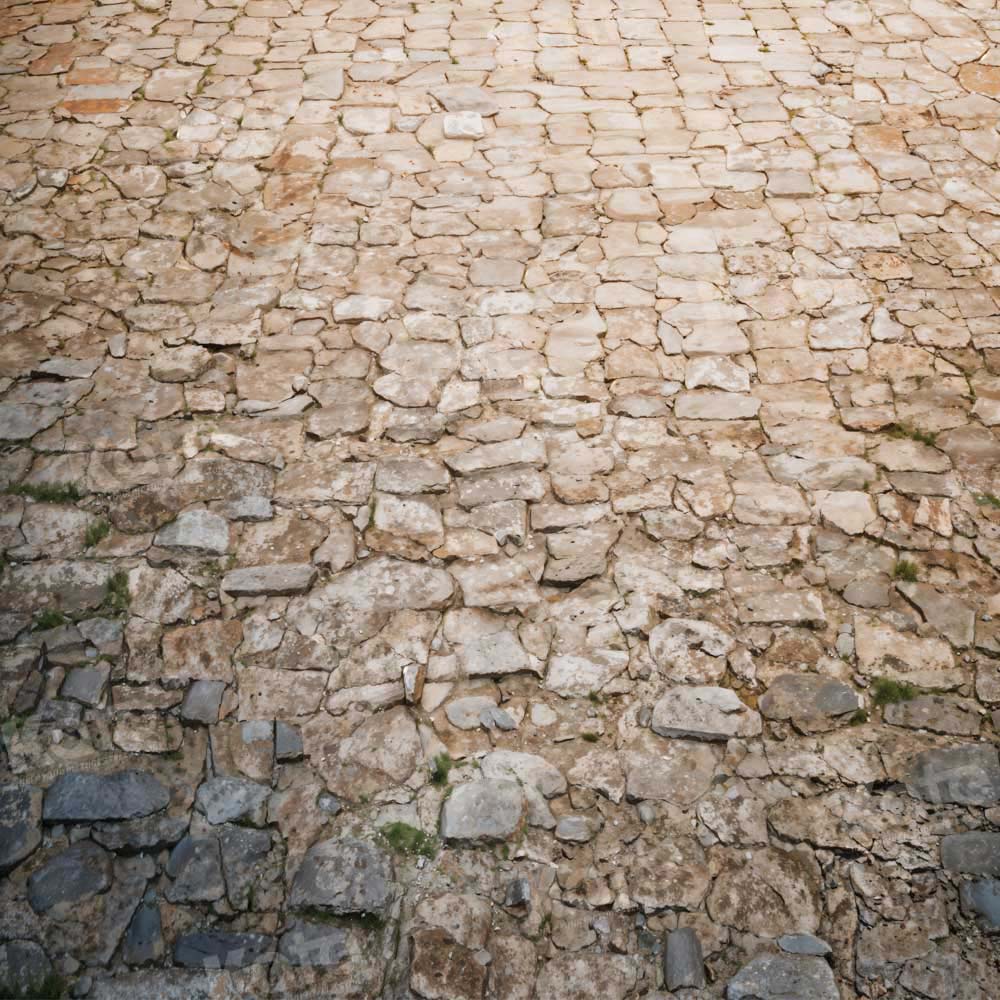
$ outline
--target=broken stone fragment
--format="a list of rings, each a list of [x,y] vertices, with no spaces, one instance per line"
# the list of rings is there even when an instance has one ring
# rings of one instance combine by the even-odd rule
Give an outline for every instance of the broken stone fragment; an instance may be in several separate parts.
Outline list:
[[[223,577],[221,588],[232,596],[279,596],[299,594],[307,591],[315,579],[317,571],[311,564],[272,564],[232,570]]]
[[[708,740],[725,740],[735,737],[750,737],[759,735],[763,729],[760,715],[742,702],[735,692],[727,688],[703,686],[673,688],[654,705],[651,726],[654,732],[662,736]]]
[[[159,530],[154,537],[154,543],[165,548],[176,548],[204,554],[223,555],[229,550],[230,540],[229,526],[226,520],[219,515],[203,509],[182,512],[174,521]]]

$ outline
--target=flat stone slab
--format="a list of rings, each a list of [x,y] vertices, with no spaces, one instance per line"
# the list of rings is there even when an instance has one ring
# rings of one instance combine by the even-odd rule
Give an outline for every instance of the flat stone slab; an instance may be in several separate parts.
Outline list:
[[[657,702],[653,709],[651,728],[660,736],[706,740],[725,740],[735,737],[752,737],[760,734],[762,730],[761,716],[742,702],[735,692],[727,688],[701,686],[673,688]]]
[[[309,564],[274,564],[232,570],[224,576],[221,586],[224,591],[233,596],[286,596],[300,594],[309,589],[317,574],[316,568]]]
[[[43,808],[44,819],[48,822],[87,822],[105,820],[130,819],[151,814],[166,807],[170,799],[170,793],[157,778],[145,772],[132,770],[103,775],[84,773],[71,773],[60,776],[45,793]]]
[[[904,779],[909,795],[931,802],[990,807],[1000,804],[1000,754],[995,747],[979,744],[928,750],[917,755],[906,770]]]
[[[0,873],[8,871],[30,855],[41,843],[42,791],[29,785],[11,784],[0,786]]]
[[[948,835],[943,838],[941,844],[941,858],[943,867],[949,870],[969,874],[1000,876],[1000,833],[983,831],[971,831],[964,833]]]
[[[201,969],[220,969],[243,968],[258,964],[268,964],[274,958],[275,942],[269,935],[212,931],[200,931],[181,935],[174,946],[174,960],[179,966]]]
[[[441,836],[446,840],[481,842],[486,843],[504,841],[511,837],[520,826],[525,804],[524,795],[519,784],[506,778],[495,778],[471,782],[457,787],[446,801],[441,814]]]
[[[112,855],[93,842],[81,841],[52,858],[32,874],[28,881],[28,899],[36,913],[44,913],[59,905],[68,906],[79,903],[107,889],[112,882]]]
[[[345,837],[325,840],[310,848],[294,877],[288,904],[294,908],[315,907],[334,914],[381,914],[391,900],[393,871],[391,860],[386,853],[366,842],[353,838]]]

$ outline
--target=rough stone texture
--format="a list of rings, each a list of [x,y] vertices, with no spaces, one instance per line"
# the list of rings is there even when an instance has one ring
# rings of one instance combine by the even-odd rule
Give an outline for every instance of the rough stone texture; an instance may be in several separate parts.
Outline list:
[[[696,932],[714,1000],[747,962],[806,934],[821,934],[841,997],[994,1000],[995,939],[968,886],[992,879],[941,864],[987,865],[973,849],[1000,819],[1000,387],[997,12],[988,0],[794,3],[381,3],[370,0],[140,0],[25,2],[0,17],[0,288],[0,943],[29,967],[66,972],[72,994],[98,997],[373,996],[471,990],[483,1000],[657,996],[669,933]],[[108,886],[68,907],[31,908],[28,883],[63,853],[89,843],[109,854]],[[177,966],[177,941],[196,934],[262,935],[267,963],[215,971]],[[466,948],[436,970],[419,940],[433,931]]]
[[[322,841],[309,849],[292,882],[289,902],[292,907],[313,907],[335,914],[382,913],[390,902],[391,894],[392,865],[387,855],[371,845],[352,838]]]
[[[524,806],[524,796],[517,782],[503,778],[497,778],[471,782],[456,789],[444,805],[440,821],[441,836],[447,840],[479,842],[487,843],[508,840],[520,827]]]
[[[784,955],[760,955],[742,969],[729,983],[726,989],[726,1000],[783,1000],[794,997],[808,997],[812,1000],[840,1000],[840,994],[837,988],[832,969],[823,959],[817,957]]]
[[[706,983],[702,950],[696,932],[690,928],[681,928],[668,934],[666,944],[664,962],[664,972],[667,989],[673,991],[683,987],[702,989]]]
[[[0,788],[0,872],[6,872],[17,865],[31,854],[41,842],[42,790],[26,785],[5,785]]]
[[[48,822],[87,822],[97,820],[121,820],[144,816],[163,809],[169,801],[169,791],[159,780],[149,773],[138,771],[121,771],[106,775],[72,773],[60,776],[46,792],[43,805],[43,817]]]

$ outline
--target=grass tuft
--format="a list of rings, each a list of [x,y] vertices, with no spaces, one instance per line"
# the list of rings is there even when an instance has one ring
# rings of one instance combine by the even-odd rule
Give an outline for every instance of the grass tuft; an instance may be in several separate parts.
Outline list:
[[[55,972],[51,972],[42,979],[26,987],[19,987],[7,982],[0,982],[0,997],[4,1000],[57,1000],[66,996],[68,984],[64,977]]]
[[[126,612],[130,603],[130,596],[127,573],[122,570],[118,570],[107,580],[107,591],[103,606],[113,612]]]
[[[936,434],[906,425],[898,424],[892,424],[886,429],[886,433],[890,436],[896,438],[907,438],[932,447],[936,446]]]
[[[880,677],[874,680],[871,687],[873,703],[878,706],[900,703],[911,700],[918,695],[918,689],[908,683],[896,681],[888,678]]]
[[[431,783],[439,787],[447,785],[449,781],[449,773],[455,763],[447,753],[440,753],[434,758],[430,776]]]
[[[36,616],[35,621],[32,627],[32,631],[45,631],[59,627],[67,623],[69,620],[61,611],[54,609],[48,608],[39,612]]]
[[[593,732],[585,732],[581,734],[583,740],[591,743],[595,743],[599,741],[599,735]]]
[[[851,717],[849,721],[849,725],[854,726],[859,726],[869,721],[869,715],[866,709],[858,709]]]
[[[918,578],[918,564],[907,560],[900,560],[896,562],[893,571],[893,579],[900,580],[906,582],[916,582]]]
[[[101,519],[90,524],[85,532],[84,544],[87,549],[94,547],[110,534],[110,525],[105,519]]]
[[[975,497],[976,503],[981,506],[989,506],[995,508],[1000,509],[1000,497],[991,493],[985,493],[981,494],[976,494]]]
[[[76,502],[82,499],[82,494],[75,483],[49,484],[44,483],[38,484],[21,483],[8,486],[6,490],[6,494],[32,498],[38,502],[63,503]]]
[[[380,834],[382,838],[395,853],[411,856],[422,856],[428,858],[435,858],[438,850],[437,838],[429,835],[407,823],[398,821],[386,825],[380,828]]]

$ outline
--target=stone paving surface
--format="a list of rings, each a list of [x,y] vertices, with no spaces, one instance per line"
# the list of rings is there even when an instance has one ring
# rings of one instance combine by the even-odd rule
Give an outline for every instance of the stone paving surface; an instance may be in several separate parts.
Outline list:
[[[365,0],[81,0],[5,4],[0,19],[0,441],[0,694],[0,994],[47,982],[93,998],[377,997],[434,1000],[630,1000],[634,998],[991,998],[1000,975],[1000,294],[1000,12],[990,0],[630,0],[382,3]]]

